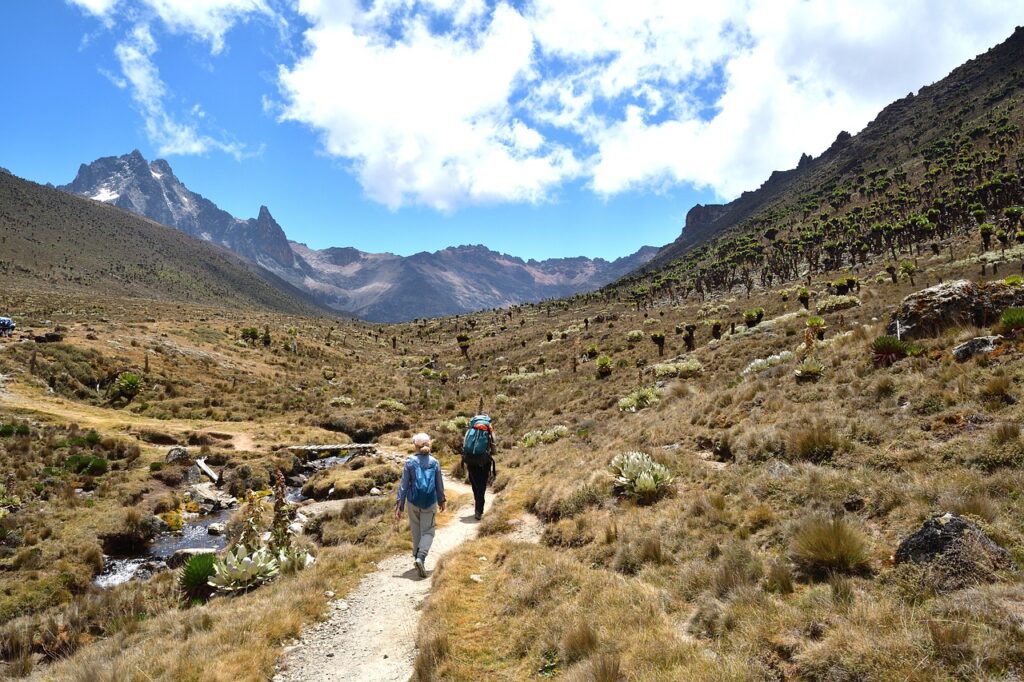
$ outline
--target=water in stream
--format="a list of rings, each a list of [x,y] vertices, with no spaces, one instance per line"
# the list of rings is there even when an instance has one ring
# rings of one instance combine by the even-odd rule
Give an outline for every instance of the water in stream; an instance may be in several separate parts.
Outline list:
[[[219,551],[226,545],[226,538],[220,535],[210,535],[207,528],[214,523],[226,523],[236,508],[231,508],[187,519],[182,531],[177,533],[163,533],[157,536],[142,554],[128,557],[104,556],[104,570],[93,581],[98,587],[109,588],[136,579],[148,580],[155,573],[167,569],[167,560],[179,549],[207,548]],[[350,455],[311,460],[305,463],[305,472],[310,474],[344,464],[351,459]],[[285,500],[293,505],[304,500],[300,487],[287,486]]]
[[[181,532],[175,533],[168,532],[158,535],[141,555],[126,557],[104,557],[104,570],[93,581],[98,587],[107,588],[135,579],[148,579],[155,573],[167,568],[166,562],[178,549],[195,548],[207,548],[220,551],[225,545],[226,540],[222,535],[210,535],[207,528],[214,523],[226,523],[235,509],[225,509],[187,520]]]
[[[104,556],[104,570],[92,581],[97,587],[108,588],[136,579],[149,579],[155,573],[167,569],[167,561],[177,550],[186,549],[206,548],[218,551],[226,546],[226,538],[221,535],[212,535],[207,531],[210,525],[216,523],[226,523],[237,507],[187,519],[182,531],[175,533],[170,532],[157,535],[143,554],[126,557]],[[301,488],[287,486],[285,500],[293,505],[306,499],[301,493]]]

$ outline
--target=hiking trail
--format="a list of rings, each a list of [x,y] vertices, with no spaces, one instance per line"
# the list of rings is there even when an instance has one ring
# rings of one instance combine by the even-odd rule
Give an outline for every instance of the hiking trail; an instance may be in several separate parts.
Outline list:
[[[274,680],[278,682],[345,680],[349,682],[407,682],[412,675],[416,650],[415,646],[422,602],[430,594],[434,569],[440,557],[477,535],[478,522],[474,520],[472,502],[455,510],[454,515],[446,525],[439,526],[427,561],[428,577],[424,579],[418,577],[410,555],[405,553],[391,556],[378,563],[377,570],[366,575],[348,597],[330,602],[328,619],[304,629],[297,644],[286,648]],[[470,486],[446,477],[446,491],[472,497]],[[486,502],[489,509],[493,495],[489,495]]]

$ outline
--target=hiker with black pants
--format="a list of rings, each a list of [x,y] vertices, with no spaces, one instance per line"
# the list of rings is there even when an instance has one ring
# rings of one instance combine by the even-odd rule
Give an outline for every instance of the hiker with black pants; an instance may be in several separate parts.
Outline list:
[[[412,550],[415,568],[421,577],[426,577],[425,561],[435,534],[437,512],[445,510],[446,502],[442,473],[438,462],[431,454],[431,439],[426,433],[418,433],[412,438],[416,452],[406,460],[398,490],[395,511],[395,519],[399,521],[408,501],[408,512],[412,542]]]
[[[471,421],[464,439],[463,450],[463,461],[466,467],[470,480],[475,502],[475,516],[477,520],[481,519],[484,509],[486,488],[492,473],[496,474],[496,467],[494,457],[494,445],[493,430],[490,416],[481,414],[474,417]]]

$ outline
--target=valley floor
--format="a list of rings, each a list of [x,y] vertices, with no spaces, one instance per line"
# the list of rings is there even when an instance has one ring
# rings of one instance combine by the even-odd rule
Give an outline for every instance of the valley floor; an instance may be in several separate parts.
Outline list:
[[[1019,426],[1024,410],[1024,348],[1010,331],[989,351],[959,362],[951,349],[993,329],[962,322],[917,340],[906,356],[880,362],[875,342],[901,299],[922,287],[979,273],[977,260],[951,261],[943,256],[920,255],[916,283],[892,281],[881,268],[854,273],[859,287],[841,296],[826,282],[812,282],[807,310],[792,287],[699,301],[662,299],[641,307],[610,295],[396,326],[128,301],[84,301],[16,294],[4,303],[23,329],[61,333],[60,343],[0,339],[0,509],[0,656],[4,676],[58,680],[298,680],[355,663],[364,673],[430,680],[520,679],[613,680],[907,680],[1010,679],[1024,671],[1024,595],[1019,568],[1024,560],[1024,449]],[[310,567],[237,592],[183,597],[184,578],[170,570],[104,590],[93,583],[120,544],[145,540],[148,523],[190,522],[195,457],[222,474],[221,491],[238,501],[225,530],[228,544],[240,543],[250,522],[263,531],[274,528],[270,497],[278,471],[303,502],[287,512],[300,529],[289,542],[317,557]],[[453,468],[467,419],[482,400],[496,420],[499,448],[494,505],[478,526],[455,518],[439,533],[431,581],[409,581],[407,525],[391,521],[394,487],[412,432],[428,430],[447,472]],[[977,528],[977,544],[936,562],[896,561],[897,548],[925,522],[953,513]],[[311,468],[288,445],[373,440],[380,453]],[[651,488],[608,466],[629,451],[646,453]],[[127,371],[142,378],[129,400],[114,392]],[[1016,291],[990,270],[984,279],[993,290]],[[747,328],[743,310],[763,307],[762,320]],[[187,463],[168,462],[171,447],[187,447]],[[697,332],[693,351],[680,331],[692,322]],[[712,321],[724,320],[722,339],[712,339]]]

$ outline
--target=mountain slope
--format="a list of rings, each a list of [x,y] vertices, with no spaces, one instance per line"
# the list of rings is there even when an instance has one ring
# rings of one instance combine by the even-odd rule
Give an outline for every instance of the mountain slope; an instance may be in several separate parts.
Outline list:
[[[189,234],[225,246],[257,264],[265,261],[287,267],[293,264],[291,251],[284,233],[265,207],[261,207],[257,218],[246,220],[237,219],[202,196],[189,190],[174,174],[168,162],[160,158],[149,164],[137,149],[129,154],[119,157],[103,157],[88,165],[82,164],[74,180],[59,189],[123,208]]]
[[[22,282],[36,289],[52,288],[76,293],[138,297],[195,303],[264,308],[281,312],[315,314],[323,312],[307,296],[266,272],[247,263],[221,247],[198,241],[180,232],[121,210],[0,173],[0,270],[6,282]]]
[[[954,229],[966,229],[986,221],[1007,223],[1001,211],[1019,198],[1020,142],[1024,118],[1021,105],[1024,82],[1024,29],[1018,28],[1008,40],[958,68],[945,78],[889,105],[855,137],[842,131],[832,146],[817,158],[803,157],[795,169],[775,172],[757,191],[748,192],[726,205],[695,206],[688,214],[682,234],[646,265],[645,273],[667,269],[664,278],[698,289],[744,285],[750,276],[792,279],[801,271],[837,270],[862,265],[865,258],[887,253],[896,261],[898,250],[889,245],[926,239],[941,241]],[[972,213],[974,203],[983,211]]]
[[[405,257],[388,254],[367,254],[351,248],[312,250],[302,244],[292,243],[299,269],[274,271],[294,284],[307,287],[332,308],[347,311],[372,321],[395,322],[416,318],[448,315],[569,295],[607,284],[634,270],[655,254],[655,248],[645,247],[633,255],[610,262],[600,259],[575,258],[525,261],[492,251],[482,246],[459,246],[431,253],[424,252]]]
[[[524,261],[477,246],[466,246],[403,257],[392,254],[370,254],[350,248],[331,248],[318,251],[287,240],[284,232],[264,205],[255,219],[238,220],[180,182],[165,160],[147,162],[137,150],[120,157],[105,157],[81,166],[74,180],[59,189],[126,209],[205,240],[220,244],[316,297],[324,305],[374,321],[395,322],[421,317],[446,315],[570,295],[602,287],[643,265],[657,250],[648,246],[631,255],[611,262],[601,259],[575,258]]]

